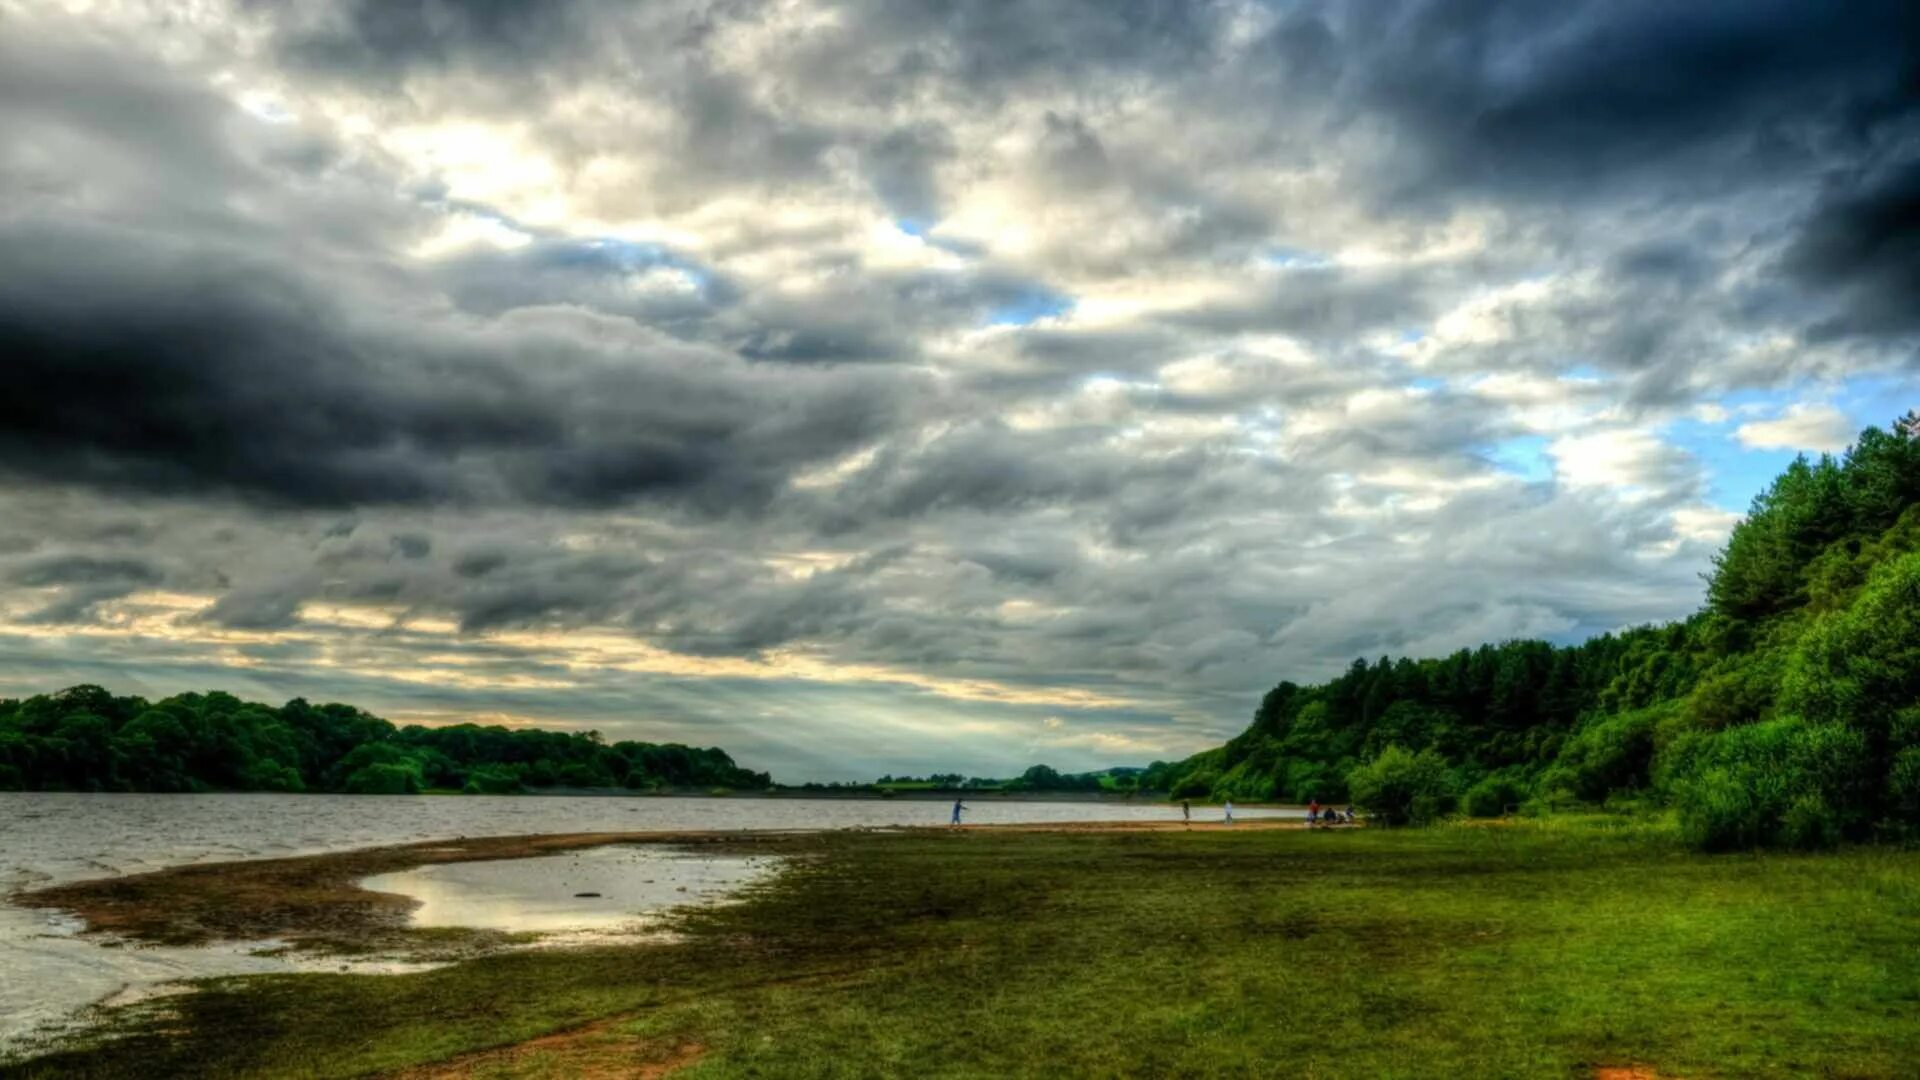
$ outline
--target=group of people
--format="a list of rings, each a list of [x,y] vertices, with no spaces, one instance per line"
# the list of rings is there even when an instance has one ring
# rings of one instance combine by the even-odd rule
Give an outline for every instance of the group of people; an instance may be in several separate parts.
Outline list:
[[[1356,819],[1353,807],[1349,805],[1342,811],[1333,807],[1322,807],[1315,798],[1308,806],[1308,821],[1310,828],[1354,823]],[[966,808],[962,799],[956,799],[952,807],[950,824],[956,826],[962,824],[962,814]],[[1223,824],[1233,825],[1233,803],[1228,800],[1223,803]],[[1181,806],[1184,823],[1191,824],[1191,802],[1183,799]]]
[[[1343,811],[1332,806],[1322,807],[1315,798],[1308,804],[1308,823],[1311,828],[1355,823],[1356,819],[1354,809],[1350,804]]]
[[[1340,824],[1351,824],[1357,821],[1353,806],[1349,805],[1343,810],[1330,806],[1324,807],[1315,799],[1308,804],[1308,823],[1310,827],[1328,827]],[[1228,800],[1223,803],[1223,824],[1233,824],[1233,803]],[[1182,800],[1181,807],[1184,823],[1190,824],[1192,820],[1190,800]]]

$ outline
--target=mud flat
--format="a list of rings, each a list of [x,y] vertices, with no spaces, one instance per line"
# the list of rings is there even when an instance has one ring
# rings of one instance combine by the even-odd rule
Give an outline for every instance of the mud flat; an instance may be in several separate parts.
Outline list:
[[[722,900],[773,872],[779,863],[772,857],[737,854],[699,853],[657,846],[615,845],[526,858],[434,864],[365,879],[359,883],[364,890],[406,896],[418,904],[410,913],[409,926],[419,928],[488,930],[519,934],[551,934],[644,929],[656,913],[678,906]]]
[[[670,846],[679,852],[742,857],[777,854],[795,838],[784,834],[635,832],[477,838],[407,844],[320,855],[188,865],[113,878],[75,882],[19,892],[11,898],[16,905],[60,910],[83,920],[89,933],[101,933],[136,942],[176,946],[274,939],[295,947],[350,953],[409,944],[407,933],[416,929],[411,916],[421,899],[365,886],[369,879],[431,887],[437,879],[400,877],[416,868],[549,857],[588,849],[639,845]]]

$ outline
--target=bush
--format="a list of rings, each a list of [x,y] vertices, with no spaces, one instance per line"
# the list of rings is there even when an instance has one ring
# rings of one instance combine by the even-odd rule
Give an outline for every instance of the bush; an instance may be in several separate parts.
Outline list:
[[[1783,845],[1802,847],[1828,846],[1864,827],[1867,817],[1860,781],[1867,755],[1860,733],[1838,726],[1785,719],[1730,729],[1722,733],[1691,735],[1673,748],[1674,761],[1666,769],[1685,841],[1700,850],[1716,851]]]
[[[1802,637],[1789,661],[1781,695],[1781,710],[1817,721],[1841,722],[1865,731],[1878,741],[1898,733],[1898,713],[1920,699],[1920,590],[1920,552],[1880,566],[1850,608],[1824,616]]]
[[[1775,653],[1746,658],[1704,677],[1695,687],[1684,703],[1683,712],[1687,726],[1707,730],[1719,730],[1768,718],[1780,678]]]
[[[1920,821],[1920,747],[1910,746],[1898,752],[1893,759],[1886,786],[1888,811],[1896,821],[1905,825]]]
[[[1201,770],[1181,777],[1176,783],[1169,796],[1174,799],[1205,799],[1211,797],[1218,774],[1211,770]]]
[[[1479,818],[1500,817],[1517,808],[1526,800],[1526,793],[1522,786],[1513,779],[1495,774],[1484,778],[1470,788],[1463,797],[1463,808],[1469,816]]]
[[[399,764],[377,763],[363,767],[347,777],[344,786],[345,792],[359,794],[415,794],[420,788],[418,773]]]
[[[1275,778],[1249,766],[1249,762],[1242,762],[1216,780],[1211,787],[1212,797],[1250,802],[1264,802],[1274,798]]]
[[[1551,774],[1551,783],[1588,802],[1599,802],[1618,789],[1643,787],[1647,782],[1654,751],[1654,731],[1662,710],[1657,707],[1613,715],[1587,722],[1564,743]]]
[[[1389,825],[1421,824],[1430,822],[1452,809],[1452,780],[1443,758],[1431,749],[1414,754],[1395,746],[1389,746],[1372,761],[1350,771],[1347,781],[1352,802],[1368,813],[1370,819]]]
[[[284,766],[273,760],[269,759],[246,763],[239,771],[239,778],[242,787],[248,790],[276,792],[303,792],[305,788],[298,771],[289,766]]]
[[[520,792],[522,788],[518,775],[509,768],[499,767],[478,767],[468,773],[462,789],[465,794],[485,794],[490,795],[513,794]]]

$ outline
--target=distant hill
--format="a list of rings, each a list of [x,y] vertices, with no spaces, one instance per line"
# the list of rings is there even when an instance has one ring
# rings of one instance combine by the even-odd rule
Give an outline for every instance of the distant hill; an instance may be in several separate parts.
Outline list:
[[[257,791],[403,794],[431,789],[484,793],[508,793],[548,787],[702,788],[763,789],[771,786],[769,775],[741,768],[721,749],[626,741],[606,744],[597,732],[573,733],[462,724],[444,727],[398,726],[346,704],[313,705],[299,698],[277,708],[219,692],[183,694],[153,702],[88,685],[20,700],[0,700],[0,789],[142,792]]]
[[[1568,648],[1530,640],[1485,645],[1438,659],[1360,659],[1330,682],[1305,686],[1283,681],[1265,696],[1246,731],[1222,747],[1148,770],[1138,784],[1184,797],[1375,802],[1391,818],[1429,817],[1458,806],[1488,816],[1522,805],[1637,798],[1676,808],[1687,837],[1700,848],[1828,844],[1844,837],[1909,834],[1920,827],[1920,438],[1910,423],[1870,430],[1842,457],[1799,458],[1756,500],[1715,561],[1704,609],[1684,621],[1608,634]]]

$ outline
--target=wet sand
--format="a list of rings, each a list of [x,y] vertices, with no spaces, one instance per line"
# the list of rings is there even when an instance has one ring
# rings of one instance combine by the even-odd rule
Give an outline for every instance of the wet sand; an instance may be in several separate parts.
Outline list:
[[[643,933],[668,908],[721,901],[778,870],[777,858],[707,852],[695,854],[653,845],[614,845],[525,858],[430,865],[365,879],[359,886],[373,892],[403,895],[417,902],[409,917],[409,927],[486,930],[517,934],[572,935],[576,939],[607,940],[607,932]]]

